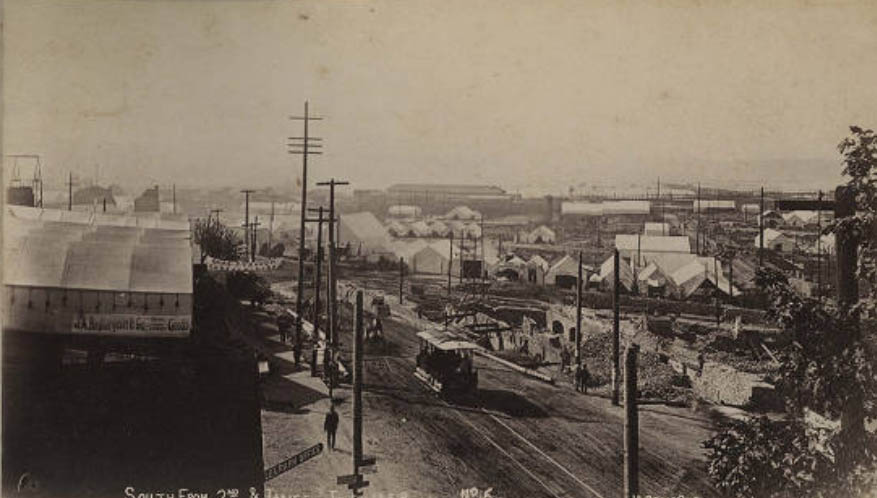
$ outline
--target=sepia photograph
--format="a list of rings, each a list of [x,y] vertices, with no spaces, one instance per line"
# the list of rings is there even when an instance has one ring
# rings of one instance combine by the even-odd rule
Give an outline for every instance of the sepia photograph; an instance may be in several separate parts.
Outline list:
[[[32,498],[877,498],[877,2],[861,0],[0,0],[0,154],[2,158],[2,294],[0,298],[0,497]]]

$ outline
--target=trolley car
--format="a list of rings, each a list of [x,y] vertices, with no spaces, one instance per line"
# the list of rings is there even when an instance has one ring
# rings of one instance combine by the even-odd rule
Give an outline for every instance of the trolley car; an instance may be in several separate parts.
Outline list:
[[[465,340],[446,331],[430,330],[420,332],[416,335],[421,339],[421,348],[417,358],[417,366],[415,370],[415,376],[427,385],[431,389],[442,396],[474,393],[477,389],[477,373],[473,364],[473,351],[480,348],[475,344]]]

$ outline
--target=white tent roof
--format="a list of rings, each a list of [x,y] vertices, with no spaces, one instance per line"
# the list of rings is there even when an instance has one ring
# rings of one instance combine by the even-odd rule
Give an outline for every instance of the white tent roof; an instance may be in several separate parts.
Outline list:
[[[550,269],[550,265],[547,260],[546,260],[539,255],[538,254],[534,254],[527,263],[528,265],[537,266],[541,268],[546,271]]]
[[[532,241],[533,240],[541,236],[544,239],[556,239],[556,235],[555,231],[548,227],[544,225],[540,225],[540,226],[531,231],[529,235]]]
[[[180,238],[162,237],[171,234],[153,234],[151,230],[124,225],[99,225],[80,223],[85,218],[69,217],[56,213],[48,213],[47,219],[75,219],[75,222],[54,221],[46,223],[39,221],[48,210],[35,217],[33,211],[25,213],[26,218],[16,217],[17,210],[10,210],[4,228],[5,285],[63,288],[69,289],[192,294],[191,248],[188,239],[188,229],[176,235]],[[95,217],[89,217],[92,224]]]
[[[620,251],[637,251],[638,247],[641,253],[691,253],[690,241],[687,236],[648,236],[632,234],[616,234],[616,248]]]
[[[439,220],[435,220],[429,224],[429,230],[434,234],[440,236],[447,236],[451,229],[443,222]]]
[[[620,258],[619,279],[623,286],[630,290],[632,290],[634,278],[633,271],[630,265],[626,262],[624,258]],[[610,256],[601,266],[599,274],[602,280],[614,283],[614,256]]]
[[[785,239],[788,240],[788,237],[783,233],[771,228],[766,228],[763,233],[764,237],[764,242],[765,246],[769,245],[777,240]],[[754,240],[754,244],[756,247],[760,247],[760,242],[759,237],[761,236],[756,236]]]
[[[668,223],[652,222],[646,222],[644,225],[644,234],[652,234],[650,233],[658,234],[662,236],[669,234],[670,230],[670,226]]]
[[[481,214],[473,210],[467,206],[458,206],[454,208],[447,213],[445,217],[449,219],[468,220],[476,220],[480,218]]]
[[[561,214],[596,216],[609,215],[648,215],[650,212],[650,201],[608,201],[600,203],[572,202],[563,202],[561,205]]]
[[[736,210],[736,205],[734,200],[725,200],[703,199],[699,201],[701,209],[713,209],[732,210]],[[695,208],[697,208],[697,200],[695,203]]]
[[[569,255],[565,255],[553,265],[549,268],[548,273],[554,275],[561,275],[578,276],[578,261]]]
[[[425,237],[431,235],[432,232],[429,227],[424,221],[420,220],[409,225],[408,230],[412,232],[417,236]]]
[[[340,215],[339,230],[339,244],[345,244],[349,243],[353,246],[361,245],[366,251],[387,251],[390,246],[390,239],[388,233],[384,227],[371,212],[358,212],[360,213],[344,214]]]

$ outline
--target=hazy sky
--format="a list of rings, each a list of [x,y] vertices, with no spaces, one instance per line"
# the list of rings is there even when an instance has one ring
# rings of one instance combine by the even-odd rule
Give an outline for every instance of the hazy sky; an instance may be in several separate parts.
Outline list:
[[[485,182],[512,188],[614,180],[652,181],[656,178],[814,183],[835,181],[839,170],[836,146],[851,124],[877,128],[877,8],[873,2],[779,2],[738,2],[699,1],[629,2],[495,0],[388,1],[190,0],[7,0],[4,4],[4,153],[41,153],[49,182],[71,170],[90,177],[98,164],[104,181],[255,186],[293,184],[301,162],[286,153],[286,136],[300,134],[299,124],[286,118],[301,111],[305,98],[326,119],[313,127],[325,139],[326,154],[312,160],[310,179],[347,178],[358,187],[380,187],[400,181]]]

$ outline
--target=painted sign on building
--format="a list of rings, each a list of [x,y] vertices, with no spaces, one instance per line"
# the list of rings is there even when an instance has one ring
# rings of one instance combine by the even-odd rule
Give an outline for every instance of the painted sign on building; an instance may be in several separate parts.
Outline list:
[[[191,328],[191,316],[185,315],[148,315],[126,314],[106,314],[87,313],[74,316],[71,326],[72,333],[114,335],[149,335],[170,337],[175,336],[187,336]]]

